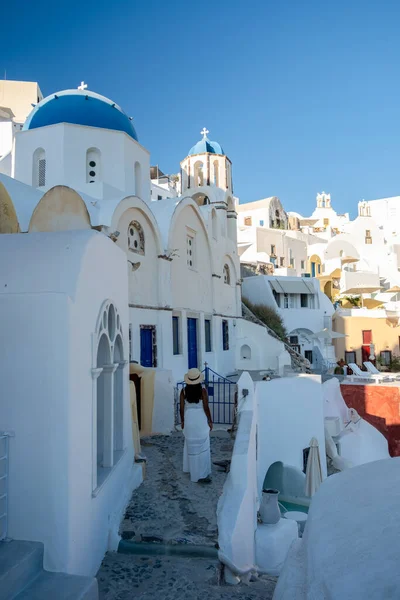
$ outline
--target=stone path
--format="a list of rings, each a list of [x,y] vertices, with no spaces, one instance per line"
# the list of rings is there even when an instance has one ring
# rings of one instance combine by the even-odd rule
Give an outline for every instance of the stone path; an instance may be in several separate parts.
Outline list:
[[[217,530],[216,507],[227,474],[213,464],[212,483],[203,485],[190,482],[189,476],[182,471],[183,435],[176,432],[170,436],[155,436],[142,439],[142,451],[147,456],[146,477],[143,483],[133,494],[120,530],[121,538],[138,542],[148,542],[168,547],[183,544],[216,547],[218,534]],[[97,575],[101,600],[128,600],[133,599],[188,600],[213,600],[219,598],[240,598],[244,600],[271,600],[276,582],[275,578],[265,577],[253,582],[234,587],[221,584],[221,566],[217,560],[212,559],[172,556],[145,556],[108,553]],[[226,431],[213,431],[211,435],[212,461],[231,458],[233,443]]]
[[[223,600],[227,599],[254,600],[271,600],[276,583],[276,578],[270,577],[262,577],[257,581],[236,586],[219,585],[221,576],[218,561],[196,558],[185,558],[143,557],[109,553],[104,560],[101,570],[98,575],[100,594],[100,600]]]
[[[136,541],[155,541],[167,543],[185,543],[214,545],[217,541],[217,531],[216,510],[218,499],[222,491],[226,475],[213,465],[212,483],[207,485],[190,482],[189,474],[182,473],[183,436],[179,431],[169,436],[156,436],[142,439],[142,452],[147,456],[146,477],[142,485],[134,493],[126,512],[126,516],[121,525],[121,534],[124,539],[132,539]],[[226,431],[212,431],[211,436],[211,444],[212,460],[231,459],[233,442]]]

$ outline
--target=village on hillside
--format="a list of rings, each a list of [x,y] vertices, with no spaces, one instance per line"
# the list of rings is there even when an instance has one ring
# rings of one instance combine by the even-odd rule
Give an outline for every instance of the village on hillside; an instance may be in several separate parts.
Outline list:
[[[43,95],[38,82],[0,80],[0,327],[4,339],[0,352],[0,374],[3,392],[0,402],[0,600],[72,599],[92,600],[236,598],[287,600],[400,598],[398,569],[400,420],[400,196],[354,201],[355,219],[335,211],[335,197],[318,190],[312,215],[288,211],[266,186],[264,198],[244,203],[235,194],[235,168],[217,131],[194,132],[173,174],[154,164],[123,107],[81,82],[78,87]]]

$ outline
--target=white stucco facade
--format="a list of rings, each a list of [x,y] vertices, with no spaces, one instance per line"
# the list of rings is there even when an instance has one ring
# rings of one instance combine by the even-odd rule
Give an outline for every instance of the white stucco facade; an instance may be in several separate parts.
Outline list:
[[[316,335],[325,329],[332,330],[332,317],[335,308],[325,294],[320,291],[319,283],[316,279],[292,277],[273,277],[261,276],[247,277],[243,280],[243,296],[254,304],[260,304],[271,307],[281,316],[288,335],[290,344],[314,365],[318,364],[317,351],[322,354],[323,359],[330,361],[335,359],[334,348],[330,340],[317,338]]]

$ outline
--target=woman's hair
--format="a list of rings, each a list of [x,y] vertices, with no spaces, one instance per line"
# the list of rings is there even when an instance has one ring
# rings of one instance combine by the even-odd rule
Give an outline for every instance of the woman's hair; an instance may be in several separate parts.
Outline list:
[[[198,403],[202,398],[202,385],[200,382],[199,384],[191,385],[186,385],[185,390],[185,396],[186,400],[190,403]]]

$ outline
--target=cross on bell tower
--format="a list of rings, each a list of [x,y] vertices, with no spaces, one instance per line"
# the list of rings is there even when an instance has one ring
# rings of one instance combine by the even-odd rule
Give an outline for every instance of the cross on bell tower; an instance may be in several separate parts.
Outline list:
[[[89,86],[83,82],[85,81],[82,81],[80,85],[79,87],[78,85],[78,89],[83,91],[84,90]]]
[[[200,132],[203,136],[203,139],[206,139],[207,135],[210,132],[204,127],[202,131]]]

